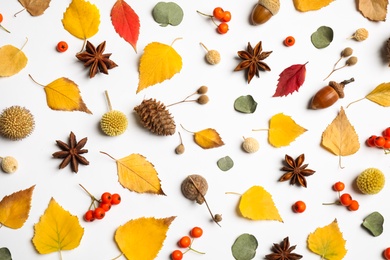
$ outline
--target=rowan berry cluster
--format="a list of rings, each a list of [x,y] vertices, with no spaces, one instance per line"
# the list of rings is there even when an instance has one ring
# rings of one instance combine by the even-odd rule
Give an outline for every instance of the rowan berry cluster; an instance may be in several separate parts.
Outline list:
[[[338,199],[336,202],[332,203],[323,203],[323,205],[332,205],[336,204],[337,205],[341,205],[347,207],[347,209],[351,211],[355,211],[359,209],[359,205],[358,201],[353,199],[351,195],[348,193],[340,193],[345,189],[345,185],[343,182],[339,181],[335,183],[334,183],[332,187],[334,191],[337,191],[338,195]]]
[[[217,7],[213,9],[213,14],[211,15],[203,13],[199,11],[196,11],[200,14],[205,16],[210,17],[213,22],[217,27],[217,32],[221,34],[224,34],[228,32],[229,28],[228,22],[231,20],[231,13],[230,11],[226,11],[222,8],[221,7]],[[218,25],[217,23],[215,20],[215,19],[219,21],[221,22]]]
[[[201,254],[205,254],[206,253],[202,252],[196,250],[191,247],[193,242],[195,238],[199,238],[203,235],[203,231],[202,228],[198,227],[193,227],[190,232],[189,235],[191,236],[184,236],[178,241],[178,245],[181,249],[182,248],[187,250],[183,252],[182,251],[178,249],[174,250],[171,254],[171,259],[174,260],[180,260],[182,259],[184,254],[191,250],[197,253]]]
[[[389,153],[390,153],[390,127],[387,127],[384,131],[383,129],[382,135],[378,136],[374,135],[371,135],[366,141],[367,146],[371,147],[375,147],[379,148],[384,149],[386,154]]]

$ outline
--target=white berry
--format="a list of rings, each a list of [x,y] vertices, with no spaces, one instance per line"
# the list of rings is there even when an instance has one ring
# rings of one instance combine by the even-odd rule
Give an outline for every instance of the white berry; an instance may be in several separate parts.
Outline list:
[[[254,153],[258,151],[259,149],[259,145],[258,141],[255,138],[249,137],[248,138],[244,138],[244,142],[242,144],[242,148],[248,153]]]

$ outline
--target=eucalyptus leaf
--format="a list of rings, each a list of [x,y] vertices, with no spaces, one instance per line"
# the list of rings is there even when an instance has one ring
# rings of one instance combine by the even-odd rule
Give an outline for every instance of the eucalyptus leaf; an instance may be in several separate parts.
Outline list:
[[[11,254],[8,248],[4,247],[2,248],[0,248],[0,260],[12,260]]]
[[[363,221],[362,225],[369,231],[370,231],[373,236],[378,236],[382,234],[383,230],[384,217],[378,212],[374,212],[370,214],[363,220]]]
[[[325,48],[326,47],[330,45],[330,44],[333,40],[334,33],[332,28],[326,26],[322,26],[318,28],[316,32],[314,32],[311,36],[311,41],[314,46],[319,49]]]
[[[258,242],[255,236],[245,233],[243,234],[242,234],[236,239],[231,248],[232,253],[233,257],[237,260],[250,260],[254,258],[256,254],[256,250],[258,246]]]
[[[251,95],[247,95],[245,96],[241,96],[236,99],[234,103],[234,107],[236,111],[244,113],[254,113],[256,109],[257,105],[257,103]]]
[[[220,170],[224,171],[228,171],[229,170],[234,166],[234,162],[233,161],[229,156],[227,156],[220,158],[217,162],[217,164],[220,169]]]
[[[152,11],[152,15],[155,21],[164,27],[168,25],[176,26],[180,24],[182,22],[184,14],[182,9],[180,6],[173,2],[158,2],[154,7]]]

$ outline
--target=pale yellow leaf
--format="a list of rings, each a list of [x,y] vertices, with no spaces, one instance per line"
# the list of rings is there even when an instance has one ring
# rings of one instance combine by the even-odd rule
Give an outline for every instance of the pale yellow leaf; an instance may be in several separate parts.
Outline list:
[[[377,86],[377,87],[368,94],[366,96],[367,99],[380,105],[385,107],[389,107],[390,105],[390,83],[383,83]]]
[[[49,7],[50,1],[51,0],[19,0],[19,1],[24,8],[33,16],[38,16],[44,13],[45,10]]]
[[[294,5],[297,10],[303,12],[319,10],[320,9],[327,6],[328,5],[335,0],[293,0]]]
[[[356,133],[354,127],[350,123],[342,106],[336,118],[332,122],[325,130],[322,135],[322,139],[321,144],[328,150],[334,154],[340,156],[346,156],[351,155],[355,153],[360,149],[360,145],[358,136]]]
[[[313,252],[321,257],[321,259],[332,260],[339,260],[344,259],[347,252],[346,247],[345,249],[346,242],[343,237],[338,225],[337,220],[334,220],[333,222],[326,226],[318,228],[312,233],[310,233],[307,240],[308,248]]]
[[[37,251],[41,254],[45,254],[62,251],[63,250],[71,250],[78,247],[84,234],[84,230],[80,225],[78,217],[70,214],[69,212],[65,210],[52,198],[51,199],[48,206],[44,213],[40,218],[39,222],[34,225],[34,234],[32,241]]]
[[[165,195],[161,187],[160,179],[158,178],[158,174],[154,167],[154,165],[148,161],[147,161],[145,157],[139,154],[132,154],[116,161],[119,180],[122,186],[132,191],[140,193],[150,193],[162,195]]]
[[[387,12],[388,0],[359,0],[357,1],[359,11],[361,12],[364,17],[372,21],[384,21],[386,20]]]
[[[144,50],[144,54],[141,56],[139,68],[139,82],[138,87],[136,93],[148,87],[172,78],[176,74],[180,72],[182,67],[182,59],[181,57],[172,46],[171,46],[157,42],[152,42],[146,46]]]
[[[99,10],[96,5],[92,4],[88,1],[82,0],[73,0],[70,4],[63,15],[62,23],[64,27],[69,33],[78,38],[85,40],[95,35],[98,31],[100,23],[100,15]]]
[[[275,205],[271,194],[262,187],[260,186],[253,186],[244,193],[241,196],[239,204],[239,210],[243,217],[248,218],[254,220],[276,220],[282,222],[283,221]]]
[[[12,76],[16,74],[22,70],[27,64],[28,59],[21,49],[19,49],[11,45],[5,45],[0,48],[0,77],[5,77]]]
[[[29,215],[31,207],[32,195],[35,185],[27,189],[16,192],[4,197],[0,202],[0,224],[6,226],[10,228],[17,229],[23,226]]]
[[[275,147],[287,146],[303,133],[308,130],[299,125],[289,116],[284,115],[283,112],[275,115],[270,119],[269,126],[269,130],[268,137],[269,143]]]
[[[224,143],[221,138],[219,134],[216,130],[211,128],[208,128],[194,133],[194,139],[197,144],[204,149],[207,149],[219,147],[223,145],[224,145]]]
[[[146,218],[144,217],[128,221],[127,223],[119,227],[118,228],[115,233],[115,240],[121,252],[124,254],[127,259],[144,260],[150,260],[157,259],[158,252],[160,251],[166,238],[166,234],[171,223],[175,219],[174,215],[170,217],[157,219],[152,217]]]

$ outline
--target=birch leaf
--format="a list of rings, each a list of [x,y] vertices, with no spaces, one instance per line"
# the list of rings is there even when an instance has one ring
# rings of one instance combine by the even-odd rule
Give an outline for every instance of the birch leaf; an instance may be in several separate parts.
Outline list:
[[[20,4],[33,16],[38,16],[44,13],[45,10],[49,7],[50,1],[51,0],[19,0]]]
[[[15,47],[11,45],[5,45],[0,48],[0,77],[7,77],[12,76],[20,72],[27,64],[28,59],[22,50]]]
[[[338,225],[337,220],[334,220],[333,222],[326,226],[318,228],[312,233],[309,234],[307,242],[309,249],[316,254],[322,257],[322,259],[331,260],[342,260],[347,252],[345,246],[346,242],[343,237]]]
[[[182,59],[181,57],[172,46],[156,42],[152,42],[145,47],[144,52],[140,59],[139,72],[139,82],[138,87],[136,93],[137,93],[146,88],[156,84],[172,78],[176,74],[180,72],[182,68]]]
[[[377,86],[377,87],[368,94],[366,96],[367,99],[380,105],[385,107],[389,107],[390,105],[390,83],[383,83]]]
[[[28,218],[31,207],[32,196],[35,185],[27,189],[16,192],[6,196],[0,201],[0,224],[8,227],[13,229],[17,229],[22,227]]]
[[[275,205],[271,194],[266,191],[263,187],[259,186],[253,186],[244,193],[241,196],[239,204],[239,211],[243,217],[253,220],[276,220],[282,222],[283,221]]]
[[[299,125],[289,116],[284,115],[283,112],[275,115],[270,119],[269,128],[268,139],[270,144],[278,148],[283,146],[287,146],[296,139],[296,138],[308,130]]]
[[[78,247],[85,231],[80,225],[78,217],[70,214],[69,212],[65,210],[52,198],[51,199],[48,206],[44,213],[40,218],[39,222],[34,225],[34,234],[32,241],[37,251],[41,254],[47,254],[64,250],[71,250]]]
[[[285,96],[299,90],[300,86],[301,87],[305,80],[306,72],[306,65],[307,63],[303,64],[296,64],[289,67],[284,70],[280,73],[278,81],[277,88],[273,96],[274,97],[278,97]]]
[[[319,10],[320,9],[327,6],[328,5],[335,0],[315,0],[317,1],[309,0],[293,0],[294,5],[297,10],[303,12]]]
[[[96,6],[87,1],[83,0],[73,0],[70,4],[63,15],[62,22],[65,29],[71,34],[76,37],[80,39],[85,40],[95,35],[98,31],[100,23],[100,15],[99,10]]]
[[[219,147],[223,145],[224,145],[224,143],[221,138],[219,134],[216,130],[211,128],[208,128],[194,133],[194,140],[196,144],[197,144],[204,149],[207,149]]]
[[[117,0],[112,8],[111,13],[111,20],[116,32],[127,42],[133,47],[135,52],[137,52],[136,44],[138,40],[140,27],[140,21],[138,16],[134,10],[123,0]]]
[[[144,217],[128,221],[127,223],[121,226],[116,230],[114,238],[119,248],[127,259],[134,259],[151,260],[156,259],[158,253],[161,249],[166,238],[166,234],[171,223],[175,219],[174,215],[170,217],[157,219],[152,217],[146,218]]]
[[[372,21],[384,21],[386,20],[387,12],[388,0],[359,0],[357,1],[358,7],[358,9],[364,17]]]

